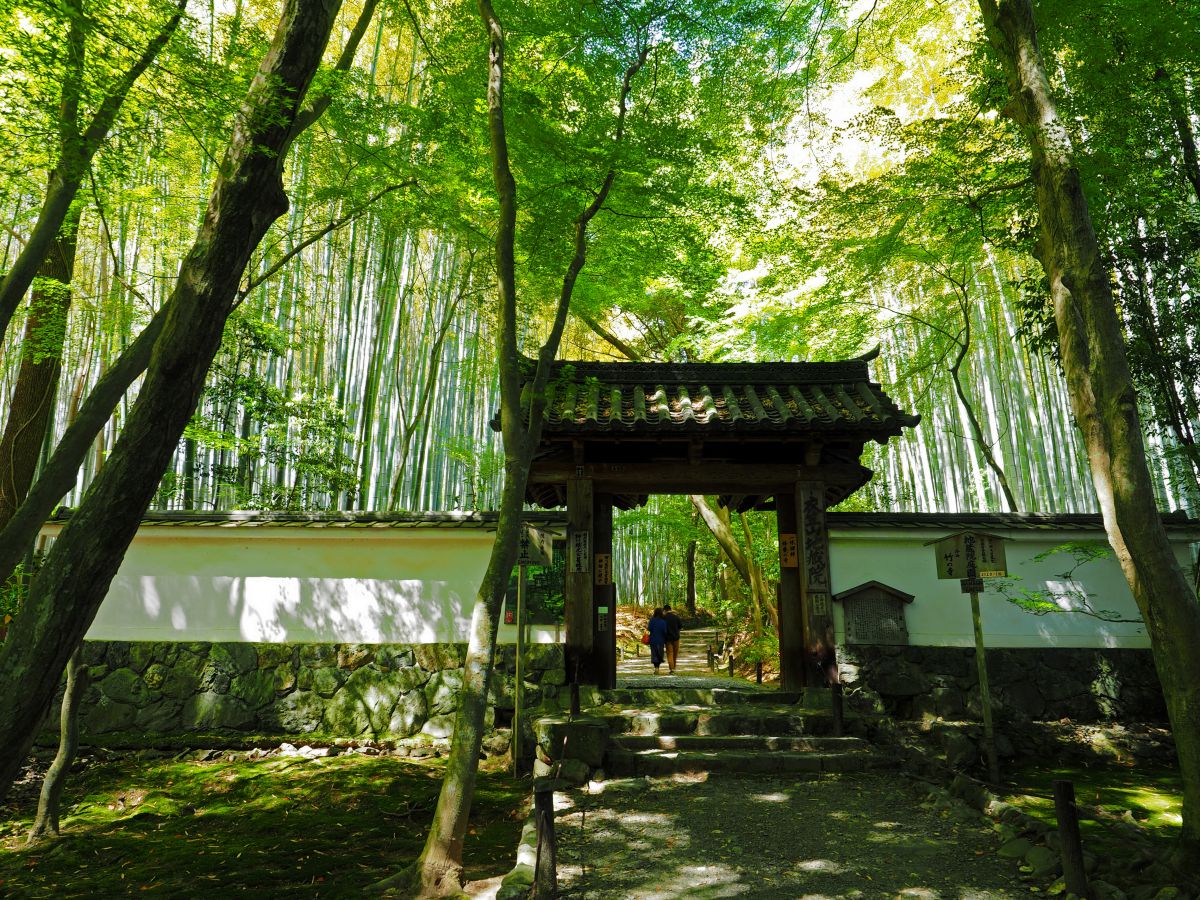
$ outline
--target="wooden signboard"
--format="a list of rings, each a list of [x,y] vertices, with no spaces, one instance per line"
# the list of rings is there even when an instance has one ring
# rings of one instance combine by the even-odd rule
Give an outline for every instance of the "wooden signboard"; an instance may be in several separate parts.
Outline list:
[[[960,532],[934,542],[938,579],[965,579],[1005,577],[1007,572],[1003,538],[979,532]]]
[[[553,535],[527,524],[521,529],[520,546],[517,564],[522,565],[530,565],[547,566],[552,564],[553,544]]]

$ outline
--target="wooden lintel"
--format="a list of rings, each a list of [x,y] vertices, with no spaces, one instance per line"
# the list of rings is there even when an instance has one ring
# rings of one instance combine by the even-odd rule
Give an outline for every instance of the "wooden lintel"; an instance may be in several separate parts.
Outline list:
[[[869,479],[871,471],[857,464],[833,464],[816,467],[776,464],[702,463],[694,466],[675,463],[625,463],[573,465],[561,462],[535,463],[529,477],[529,484],[563,484],[576,477],[592,479],[596,489],[621,494],[683,493],[735,494],[768,494],[793,489],[797,481],[819,481],[833,485],[859,486]]]

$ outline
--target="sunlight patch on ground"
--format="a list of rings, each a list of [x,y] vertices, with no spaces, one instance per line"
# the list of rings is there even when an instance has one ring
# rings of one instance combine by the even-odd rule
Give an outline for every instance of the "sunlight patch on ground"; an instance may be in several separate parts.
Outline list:
[[[749,799],[753,801],[762,802],[778,803],[787,802],[789,798],[788,794],[781,792],[775,792],[771,793],[750,795]]]
[[[846,867],[832,860],[826,859],[810,859],[797,862],[795,867],[800,870],[810,872],[819,872],[831,874],[840,874],[847,871]]]

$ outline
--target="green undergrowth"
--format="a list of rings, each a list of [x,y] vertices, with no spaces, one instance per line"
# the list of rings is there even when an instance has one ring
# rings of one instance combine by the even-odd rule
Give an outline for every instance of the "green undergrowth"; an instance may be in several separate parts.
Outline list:
[[[1009,773],[1007,792],[1003,799],[1027,813],[1052,825],[1056,824],[1053,797],[1053,780],[1060,779],[1072,780],[1080,816],[1080,830],[1085,845],[1097,849],[1122,845],[1120,826],[1134,826],[1150,840],[1168,842],[1178,838],[1181,830],[1182,780],[1177,769],[1159,767],[1106,765],[1099,767],[1028,767]]]
[[[359,896],[363,888],[412,862],[423,844],[443,773],[442,765],[383,756],[347,755],[321,759],[277,758],[255,761],[149,759],[131,756],[96,764],[72,779],[66,788],[62,837],[33,849],[23,848],[33,809],[20,808],[16,818],[0,824],[0,895],[6,898],[258,896]],[[511,867],[525,812],[528,786],[501,773],[479,773],[466,848],[467,877],[473,880],[504,873]]]

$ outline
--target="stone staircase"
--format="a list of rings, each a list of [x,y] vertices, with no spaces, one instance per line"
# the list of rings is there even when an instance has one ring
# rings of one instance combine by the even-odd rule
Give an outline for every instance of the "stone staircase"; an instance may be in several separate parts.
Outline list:
[[[893,762],[862,738],[863,723],[847,714],[844,735],[834,736],[832,711],[820,708],[820,691],[808,696],[776,692],[729,680],[730,687],[687,686],[622,688],[598,692],[597,702],[577,718],[557,717],[538,721],[536,730],[544,771],[576,772],[573,780],[580,781],[584,770],[577,762],[585,759],[591,776],[600,768],[608,778],[644,776],[657,777],[725,773],[784,773],[807,774],[858,772],[887,766]],[[572,760],[573,765],[553,765],[560,759]]]

